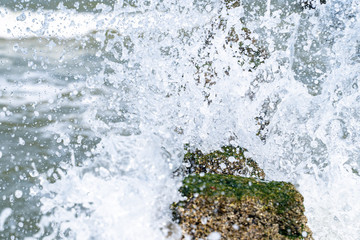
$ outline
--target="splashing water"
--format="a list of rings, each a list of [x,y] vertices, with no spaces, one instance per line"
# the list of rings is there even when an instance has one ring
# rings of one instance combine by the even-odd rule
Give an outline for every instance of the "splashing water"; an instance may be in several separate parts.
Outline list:
[[[303,9],[298,1],[234,1],[210,1],[105,1],[83,2],[59,1],[54,6],[45,4],[39,9],[31,5],[11,5],[10,1],[0,9],[0,17],[4,23],[0,27],[0,80],[3,85],[0,97],[1,133],[4,141],[0,154],[3,181],[0,237],[7,239],[179,239],[179,229],[171,224],[170,203],[181,199],[177,192],[182,180],[172,173],[180,167],[185,143],[207,152],[229,144],[245,147],[264,170],[269,180],[281,180],[293,182],[303,195],[309,224],[316,239],[359,239],[360,200],[360,136],[360,96],[358,88],[360,61],[360,4],[355,1],[329,1],[325,4],[315,3],[315,9]],[[231,41],[234,32],[243,34],[236,35],[246,46],[242,52]]]

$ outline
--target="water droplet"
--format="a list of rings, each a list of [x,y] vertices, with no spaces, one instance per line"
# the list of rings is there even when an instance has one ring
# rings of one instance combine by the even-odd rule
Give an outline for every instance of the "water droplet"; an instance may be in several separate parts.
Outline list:
[[[221,163],[220,166],[220,167],[222,170],[226,169],[226,164],[225,163]]]
[[[239,225],[235,224],[232,226],[234,230],[239,230]]]
[[[312,148],[317,148],[318,146],[318,142],[314,140],[313,142],[312,140],[310,144]]]
[[[4,225],[6,221],[6,220],[12,213],[12,209],[10,208],[7,208],[3,209],[0,215],[0,231],[3,231],[4,229]]]
[[[15,197],[17,198],[21,198],[23,194],[24,193],[20,190],[16,190],[15,193]]]
[[[25,13],[20,14],[18,17],[16,17],[17,22],[18,21],[25,21],[26,20],[26,16]]]
[[[25,145],[25,143],[24,139],[20,137],[19,140],[19,145]]]
[[[13,46],[13,50],[16,52],[19,48],[19,45],[18,44],[14,44]]]

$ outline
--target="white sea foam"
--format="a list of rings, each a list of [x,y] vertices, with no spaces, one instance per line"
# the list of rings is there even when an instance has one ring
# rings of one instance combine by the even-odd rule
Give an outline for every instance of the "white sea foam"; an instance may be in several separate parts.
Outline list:
[[[101,141],[97,146],[89,150],[90,157],[80,168],[70,164],[58,173],[59,179],[54,183],[48,183],[46,173],[41,176],[41,184],[31,192],[41,197],[43,217],[39,224],[40,232],[33,237],[40,238],[52,225],[53,233],[49,238],[59,237],[73,239],[165,239],[163,230],[170,220],[169,205],[180,198],[177,192],[180,180],[172,177],[172,173],[181,163],[183,143],[189,143],[207,152],[226,144],[240,145],[247,148],[250,154],[264,169],[269,180],[293,181],[304,196],[307,216],[316,239],[356,239],[360,236],[358,223],[360,208],[358,187],[360,183],[359,172],[360,115],[358,86],[359,82],[359,4],[354,1],[335,1],[304,12],[281,1],[244,1],[245,7],[231,10],[216,9],[210,13],[198,12],[185,2],[170,5],[166,13],[154,8],[142,13],[124,15],[121,11],[95,15],[65,12],[24,12],[25,16],[2,9],[1,18],[8,23],[0,27],[0,37],[11,38],[40,36],[70,38],[96,30],[115,29],[124,36],[129,36],[132,48],[122,48],[123,52],[118,62],[103,60],[113,68],[113,74],[110,78],[113,88],[103,85],[104,74],[95,75],[87,86],[104,90],[102,95],[86,97],[84,102],[88,108],[83,117],[85,123]],[[230,27],[242,30],[241,16],[259,42],[269,48],[269,58],[255,70],[248,71],[250,64],[239,65],[235,50],[223,47]],[[197,77],[194,64],[209,61],[213,62],[215,84],[208,88],[193,79]],[[212,17],[220,12],[229,22],[226,30],[214,28],[211,23]],[[100,113],[106,110],[125,119],[117,123],[103,120]],[[255,119],[260,116],[268,120],[262,132],[263,140],[258,137],[259,125]],[[212,29],[214,35],[206,49],[204,43],[208,36],[204,28]],[[105,45],[105,35],[98,34],[98,41]],[[347,11],[341,11],[340,4],[345,4]],[[108,46],[109,51],[113,51],[115,42]],[[120,36],[118,43],[125,45]],[[198,52],[206,52],[200,58]],[[34,18],[40,19],[32,25]],[[52,125],[54,132],[58,126]]]
[[[0,38],[10,39],[42,37],[47,38],[56,38],[65,39],[74,38],[94,32],[111,29],[116,31],[121,34],[126,33],[131,29],[140,29],[146,26],[153,26],[159,17],[163,22],[163,26],[169,30],[175,26],[191,27],[200,26],[212,15],[197,13],[197,18],[191,18],[191,14],[187,14],[174,16],[165,12],[157,12],[151,11],[141,12],[134,10],[134,12],[121,12],[121,10],[116,12],[110,11],[104,11],[105,13],[96,14],[92,13],[80,13],[64,9],[60,11],[44,10],[35,12],[31,11],[14,12],[5,8],[0,8],[0,21],[3,23],[0,27]]]
[[[160,239],[164,238],[161,228],[165,229],[166,225],[170,222],[168,205],[177,199],[178,195],[176,190],[179,185],[167,175],[168,163],[162,161],[161,152],[155,153],[153,149],[159,149],[159,137],[153,136],[146,137],[142,135],[135,137],[126,137],[112,136],[108,139],[104,139],[100,145],[98,151],[107,151],[109,159],[107,163],[114,161],[119,164],[108,169],[103,167],[96,167],[94,172],[84,169],[80,176],[78,169],[70,169],[66,173],[60,173],[61,180],[54,184],[50,184],[43,178],[42,185],[49,196],[42,199],[42,212],[53,211],[51,215],[43,218],[40,226],[45,227],[54,222],[53,228],[63,236],[67,234],[67,239]],[[39,237],[44,233],[43,229],[33,237]]]
[[[10,208],[6,208],[2,210],[0,216],[0,231],[4,231],[4,225],[7,219],[12,213],[12,209]]]

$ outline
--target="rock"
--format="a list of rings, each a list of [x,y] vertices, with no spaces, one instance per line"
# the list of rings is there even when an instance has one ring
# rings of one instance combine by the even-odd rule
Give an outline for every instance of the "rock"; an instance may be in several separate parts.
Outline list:
[[[302,7],[305,9],[315,9],[316,4],[317,0],[302,0],[301,3]],[[326,4],[326,0],[320,0],[321,5],[322,4]]]
[[[253,177],[261,179],[264,179],[265,175],[264,171],[260,168],[256,162],[250,158],[246,158],[244,154],[247,150],[243,148],[239,147],[229,146],[225,146],[221,148],[221,150],[212,152],[208,154],[204,154],[198,150],[192,151],[188,150],[184,157],[184,162],[186,167],[185,174],[194,173],[211,173]]]
[[[241,6],[240,1],[241,0],[224,0],[225,5],[227,9],[230,9],[235,8]]]
[[[210,86],[216,83],[216,77],[220,74],[230,75],[231,71],[230,65],[221,69],[215,69],[213,65],[213,61],[208,59],[210,55],[216,56],[220,52],[227,52],[231,57],[236,59],[240,68],[244,71],[252,71],[255,69],[269,57],[269,54],[266,46],[258,41],[253,35],[250,29],[246,25],[245,21],[239,17],[238,22],[228,22],[228,15],[232,15],[236,18],[236,12],[232,12],[232,10],[240,6],[240,0],[225,0],[222,5],[226,11],[220,13],[218,17],[214,18],[211,23],[211,27],[207,30],[204,44],[199,51],[198,57],[192,60],[196,68],[195,77],[198,82],[204,84],[204,86]]]
[[[309,228],[306,226],[307,220],[304,214],[303,197],[295,188],[292,184],[284,182],[265,182],[251,178],[247,178],[238,176],[214,174],[204,174],[201,176],[198,174],[192,174],[185,178],[180,191],[187,200],[179,202],[173,205],[174,215],[183,231],[183,239],[205,239],[211,234],[215,232],[221,235],[221,239],[312,239],[312,234]]]

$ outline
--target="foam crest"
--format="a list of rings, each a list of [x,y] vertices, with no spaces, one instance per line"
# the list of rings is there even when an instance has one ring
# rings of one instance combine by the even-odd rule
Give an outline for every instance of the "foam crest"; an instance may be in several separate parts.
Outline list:
[[[161,18],[164,27],[169,31],[174,25],[186,27],[200,25],[206,20],[210,16],[197,12],[197,18],[190,21],[191,12],[178,16],[174,16],[170,13],[165,11],[142,11],[136,8],[132,11],[121,9],[114,11],[105,10],[100,13],[79,13],[65,8],[60,11],[55,11],[51,10],[14,12],[6,8],[0,8],[0,21],[4,23],[0,27],[0,38],[10,39],[27,38],[39,38],[37,37],[67,39],[78,38],[93,32],[97,32],[110,29],[116,31],[121,34],[125,34],[132,29],[140,29],[145,27],[154,25],[158,18]],[[178,20],[173,21],[174,17]]]
[[[104,161],[97,162],[97,166],[85,166],[80,176],[78,169],[69,168],[61,176],[61,180],[53,184],[49,184],[46,179],[42,179],[43,192],[47,197],[42,198],[42,211],[51,213],[51,215],[43,217],[40,226],[44,226],[35,238],[39,237],[46,232],[45,227],[50,225],[56,235],[68,239],[142,239],[146,238],[155,239],[161,239],[165,237],[161,229],[166,227],[170,220],[168,214],[169,209],[163,207],[170,204],[176,199],[178,183],[170,179],[165,174],[164,168],[168,168],[161,160],[161,152],[155,153],[158,137],[154,136],[142,137],[127,137],[111,136],[111,143],[105,140],[100,146],[106,145],[105,150],[110,154],[109,159],[117,157],[115,162],[127,165],[126,169],[119,165],[116,169],[112,166],[99,164]],[[100,151],[105,152],[102,146]],[[139,168],[144,170],[138,173]]]

